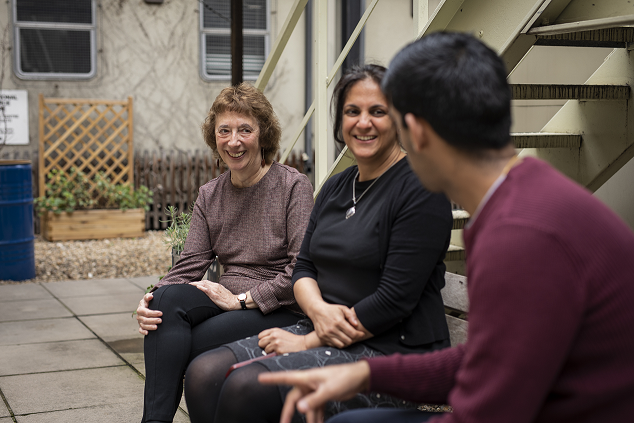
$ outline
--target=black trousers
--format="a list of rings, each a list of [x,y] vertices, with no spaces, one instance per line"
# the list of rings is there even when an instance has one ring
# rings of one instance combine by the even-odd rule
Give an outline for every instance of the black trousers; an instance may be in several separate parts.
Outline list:
[[[264,316],[259,309],[232,311],[224,311],[214,304],[204,292],[189,283],[161,287],[153,293],[154,298],[150,303],[150,308],[163,311],[162,322],[155,331],[150,331],[144,341],[144,350],[146,371],[143,422],[157,421],[162,422],[172,422],[182,395],[184,374],[190,361],[198,355],[227,343],[251,336],[255,336],[263,330],[273,327],[283,327],[296,323],[299,315],[285,309],[279,309]]]

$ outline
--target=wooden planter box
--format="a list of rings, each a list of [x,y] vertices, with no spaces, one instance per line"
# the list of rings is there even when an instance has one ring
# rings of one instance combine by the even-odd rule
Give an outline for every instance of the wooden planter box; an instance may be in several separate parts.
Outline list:
[[[57,215],[52,212],[47,212],[42,218],[42,236],[49,241],[80,240],[125,237],[138,237],[143,236],[145,227],[145,209],[140,208],[127,210],[109,209],[82,210]]]

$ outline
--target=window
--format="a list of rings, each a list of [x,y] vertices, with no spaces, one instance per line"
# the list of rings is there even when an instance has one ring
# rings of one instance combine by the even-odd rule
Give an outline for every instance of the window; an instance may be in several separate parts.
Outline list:
[[[201,20],[201,40],[202,74],[204,79],[211,80],[226,80],[231,78],[231,25],[230,0],[200,0]],[[266,59],[269,48],[269,0],[243,0],[243,75],[245,80],[256,80]]]
[[[13,17],[15,32],[15,70],[18,77],[25,79],[78,79],[91,78],[95,73],[95,0],[13,0]]]

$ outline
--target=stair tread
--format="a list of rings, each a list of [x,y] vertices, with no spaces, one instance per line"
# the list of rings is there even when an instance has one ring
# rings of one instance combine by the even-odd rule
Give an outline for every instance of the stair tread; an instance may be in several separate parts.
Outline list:
[[[466,223],[470,217],[469,213],[464,210],[452,210],[453,220],[453,228],[451,229],[463,229]]]
[[[594,47],[621,48],[626,48],[628,44],[634,42],[634,28],[626,27],[619,27],[615,28],[610,28],[582,31],[552,35],[538,35],[535,45],[546,46]]]
[[[458,261],[465,260],[466,256],[466,253],[464,248],[460,246],[451,244],[453,245],[450,245],[445,255],[445,261]]]
[[[544,133],[539,132],[535,133],[512,133],[511,136],[516,148],[578,148],[581,146],[582,138],[582,134],[556,133]]]
[[[512,98],[518,100],[532,100],[537,99],[560,100],[628,100],[630,96],[630,87],[626,85],[600,85],[546,84],[512,84]]]

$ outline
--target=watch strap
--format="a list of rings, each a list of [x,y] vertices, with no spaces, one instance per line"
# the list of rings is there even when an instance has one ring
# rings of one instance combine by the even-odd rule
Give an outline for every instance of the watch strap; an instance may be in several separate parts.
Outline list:
[[[240,303],[241,307],[243,310],[247,310],[246,301],[246,294],[241,294],[238,296],[238,300]]]

